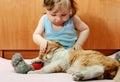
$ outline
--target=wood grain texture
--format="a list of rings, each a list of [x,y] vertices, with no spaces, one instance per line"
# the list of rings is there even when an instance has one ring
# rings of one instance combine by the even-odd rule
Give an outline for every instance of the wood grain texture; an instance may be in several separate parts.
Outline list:
[[[0,52],[0,57],[3,57],[3,54],[1,49]]]
[[[21,53],[21,55],[22,55],[24,59],[31,59],[37,57],[39,53],[39,50],[3,50],[5,51],[1,51],[3,52],[3,56],[2,57],[6,59],[11,59],[14,54],[17,53]],[[120,49],[98,49],[96,50],[102,53],[107,56],[110,55],[114,54],[115,52],[120,51]]]
[[[0,39],[1,37],[0,44],[0,49],[33,49],[37,47],[33,42],[32,37],[32,35],[36,27],[40,17],[43,15],[43,11],[41,7],[42,5],[40,1],[42,0],[0,0],[0,13],[1,11],[0,16]]]
[[[120,34],[119,29],[120,31],[120,16],[119,18],[120,12],[120,0],[77,0],[78,6],[78,13],[77,13],[80,17],[83,20],[87,23],[90,28],[90,35],[87,41],[84,46],[84,48],[91,49],[91,48],[94,49],[120,49],[120,40],[119,38]]]
[[[32,39],[32,35],[37,25],[40,18],[44,13],[44,10],[42,6],[42,1],[44,0],[0,0],[0,42],[0,50],[32,50],[39,49],[39,46],[35,45]],[[120,0],[75,0],[77,4],[78,8],[78,10],[77,15],[88,25],[90,29],[90,33],[89,37],[85,43],[85,44],[83,47],[86,49],[120,49],[120,37],[119,39],[120,34],[119,29],[120,31],[120,16],[119,18],[120,12]]]
[[[3,58],[7,59],[11,59],[14,54],[16,53],[20,53],[23,57],[25,59],[31,59],[37,57],[39,53],[39,50],[4,50]]]

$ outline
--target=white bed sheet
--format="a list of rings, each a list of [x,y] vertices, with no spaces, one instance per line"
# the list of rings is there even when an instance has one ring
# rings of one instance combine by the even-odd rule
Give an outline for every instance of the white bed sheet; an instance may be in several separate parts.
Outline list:
[[[11,64],[11,60],[3,59],[5,58],[0,58],[0,82],[18,82],[16,81],[21,82],[76,82],[72,80],[72,78],[71,74],[63,73],[58,73],[44,74],[21,74],[15,73],[13,68]],[[112,80],[91,80],[89,81],[79,81],[82,82],[115,82]],[[29,64],[30,62],[31,61],[26,59],[25,61]],[[112,57],[115,55],[110,56]]]

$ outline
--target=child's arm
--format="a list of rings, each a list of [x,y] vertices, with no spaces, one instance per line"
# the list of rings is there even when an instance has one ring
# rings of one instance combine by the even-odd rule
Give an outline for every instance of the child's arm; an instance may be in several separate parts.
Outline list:
[[[80,33],[78,37],[78,39],[75,44],[73,48],[76,49],[82,49],[82,46],[88,37],[89,33],[89,28],[79,17],[75,16],[74,15],[73,19],[75,27],[75,29],[77,29]]]
[[[36,28],[34,33],[33,34],[33,40],[36,44],[40,46],[40,51],[43,52],[45,51],[47,44],[47,40],[45,40],[42,36],[42,35],[44,32],[44,27],[43,20],[44,16],[42,16],[38,24],[37,28]]]

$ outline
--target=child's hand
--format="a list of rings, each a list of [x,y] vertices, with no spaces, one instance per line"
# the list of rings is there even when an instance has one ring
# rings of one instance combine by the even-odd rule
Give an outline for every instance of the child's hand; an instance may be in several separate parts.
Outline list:
[[[43,39],[42,43],[40,45],[40,52],[45,52],[47,47],[48,41],[50,44],[51,41]]]
[[[47,45],[47,40],[43,39],[44,40],[40,42],[42,42],[40,45],[40,52],[45,52]]]
[[[73,47],[74,50],[82,50],[82,48],[79,44],[75,44]]]

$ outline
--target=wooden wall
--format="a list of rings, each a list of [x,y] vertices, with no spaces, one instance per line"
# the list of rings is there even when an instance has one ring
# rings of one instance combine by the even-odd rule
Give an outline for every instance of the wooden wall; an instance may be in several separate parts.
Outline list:
[[[85,48],[100,49],[120,49],[120,37],[119,39],[120,33],[120,0],[77,0],[78,2],[79,7],[78,8],[78,14],[81,18],[82,19],[89,25],[90,29],[90,35],[86,44],[85,43]]]
[[[43,8],[41,8],[41,1],[43,0],[0,0],[0,39],[1,37],[0,44],[0,49],[35,49],[38,47],[33,43],[32,39],[32,35],[37,25],[39,19],[43,13]]]
[[[0,57],[2,57],[3,53],[2,55],[2,50],[0,50]]]
[[[38,23],[38,21],[43,14],[44,12],[44,10],[42,6],[42,1],[44,0],[0,0],[0,50],[5,52],[13,50],[19,51],[20,50],[26,50],[28,51],[35,50],[35,54],[37,49],[38,51],[39,49],[39,47],[35,44],[34,43],[32,39],[32,35]],[[89,37],[84,46],[84,49],[103,49],[101,50],[108,49],[120,49],[120,37],[119,39],[120,33],[120,9],[120,0],[74,0],[76,1],[78,6],[78,10],[77,14],[82,20],[86,22],[90,28],[90,33]],[[31,53],[26,53],[28,54],[32,53],[30,52]]]

